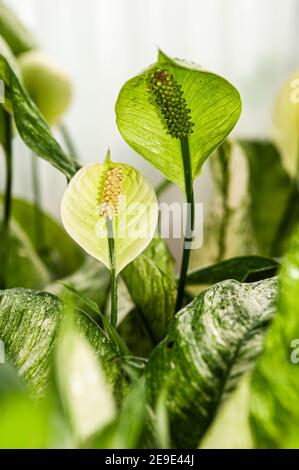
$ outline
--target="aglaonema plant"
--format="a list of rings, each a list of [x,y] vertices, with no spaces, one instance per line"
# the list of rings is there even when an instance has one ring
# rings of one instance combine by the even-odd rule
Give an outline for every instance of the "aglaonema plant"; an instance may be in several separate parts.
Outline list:
[[[166,178],[174,183],[184,191],[188,205],[184,247],[176,306],[176,310],[180,309],[183,303],[184,293],[195,224],[193,182],[199,174],[203,164],[207,158],[223,141],[237,122],[241,109],[241,101],[238,91],[227,81],[221,77],[188,63],[170,58],[159,51],[158,61],[145,72],[130,80],[123,86],[116,104],[116,115],[118,128],[128,144],[163,173]]]

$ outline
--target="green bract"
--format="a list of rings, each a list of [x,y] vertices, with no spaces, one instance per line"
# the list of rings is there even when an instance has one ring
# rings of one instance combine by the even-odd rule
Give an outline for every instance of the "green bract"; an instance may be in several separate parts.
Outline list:
[[[153,237],[156,229],[158,214],[158,207],[155,192],[144,176],[129,165],[106,161],[102,164],[93,164],[82,168],[71,181],[64,195],[61,207],[61,215],[64,226],[71,237],[88,253],[110,268],[109,255],[107,239],[107,218],[112,221],[115,241],[116,263],[116,272],[118,273],[145,249]]]
[[[195,66],[171,59],[160,53],[157,63],[152,66],[145,72],[130,80],[123,86],[116,104],[117,125],[126,142],[165,175],[167,179],[177,184],[180,188],[185,189],[183,160],[181,154],[180,140],[185,138],[189,140],[193,181],[198,175],[204,162],[214,149],[220,144],[233,128],[239,117],[241,109],[241,101],[238,91],[227,81],[219,76],[201,69]]]
[[[25,87],[36,104],[50,125],[56,124],[68,108],[71,101],[72,91],[70,79],[64,70],[60,68],[55,64],[44,54],[39,51],[30,51],[20,56],[19,63]]]

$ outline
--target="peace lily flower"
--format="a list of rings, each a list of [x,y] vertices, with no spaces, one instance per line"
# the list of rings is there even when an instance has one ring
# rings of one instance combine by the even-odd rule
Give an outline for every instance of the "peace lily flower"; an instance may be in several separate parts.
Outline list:
[[[166,56],[163,52],[159,51],[157,62],[140,74],[126,82],[120,92],[116,105],[116,115],[118,128],[125,141],[136,151],[163,173],[166,178],[174,183],[185,192],[187,202],[189,206],[186,223],[184,248],[183,252],[176,305],[177,312],[183,304],[185,286],[195,226],[195,204],[193,190],[193,182],[199,174],[204,163],[208,157],[224,140],[237,122],[241,109],[241,101],[238,91],[227,80],[196,65]]]
[[[71,237],[89,254],[103,263],[111,272],[112,290],[117,290],[116,277],[120,271],[143,251],[153,238],[158,220],[158,204],[154,190],[142,174],[129,165],[125,164],[112,162],[108,151],[105,162],[93,164],[84,167],[72,178],[64,195],[61,206],[61,216],[64,227]],[[116,294],[112,292],[112,303],[116,302]],[[116,314],[114,310],[114,319],[112,323],[116,324]],[[111,308],[116,309],[115,304]]]
[[[116,272],[118,273],[145,249],[153,237],[156,229],[158,214],[157,199],[153,188],[142,174],[129,165],[112,162],[108,159],[103,163],[92,164],[84,167],[72,178],[64,195],[61,206],[61,215],[63,224],[66,230],[73,239],[89,254],[100,261],[110,269],[109,253],[107,241],[107,218],[112,222],[115,241],[116,261]]]

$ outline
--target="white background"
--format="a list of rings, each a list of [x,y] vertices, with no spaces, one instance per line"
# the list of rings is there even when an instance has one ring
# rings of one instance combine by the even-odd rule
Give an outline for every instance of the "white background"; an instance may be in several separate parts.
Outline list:
[[[115,124],[114,106],[120,88],[125,81],[155,61],[158,46],[168,54],[194,61],[213,71],[223,75],[239,89],[243,100],[243,111],[242,116],[234,132],[243,136],[268,136],[271,128],[271,111],[273,100],[279,86],[299,65],[298,49],[299,1],[293,0],[78,0],[10,0],[9,3],[32,29],[40,42],[42,48],[54,57],[72,75],[74,90],[74,101],[66,119],[76,142],[83,163],[102,161],[109,145],[114,159],[131,163],[141,170],[155,183],[161,178],[156,171],[122,141]],[[54,214],[58,216],[60,199],[65,187],[65,179],[47,164],[42,164],[44,205]],[[15,152],[15,175],[14,190],[16,194],[31,197],[30,163],[29,152],[17,141]],[[209,192],[208,172],[205,168],[197,184],[197,199],[205,201]],[[179,192],[172,192],[169,198],[179,198]]]

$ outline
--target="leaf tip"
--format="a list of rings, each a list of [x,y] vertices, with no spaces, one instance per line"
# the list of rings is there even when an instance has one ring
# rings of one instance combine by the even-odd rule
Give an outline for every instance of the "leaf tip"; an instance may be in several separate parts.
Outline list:
[[[106,163],[110,163],[111,161],[111,154],[109,146],[106,153],[105,162]]]

